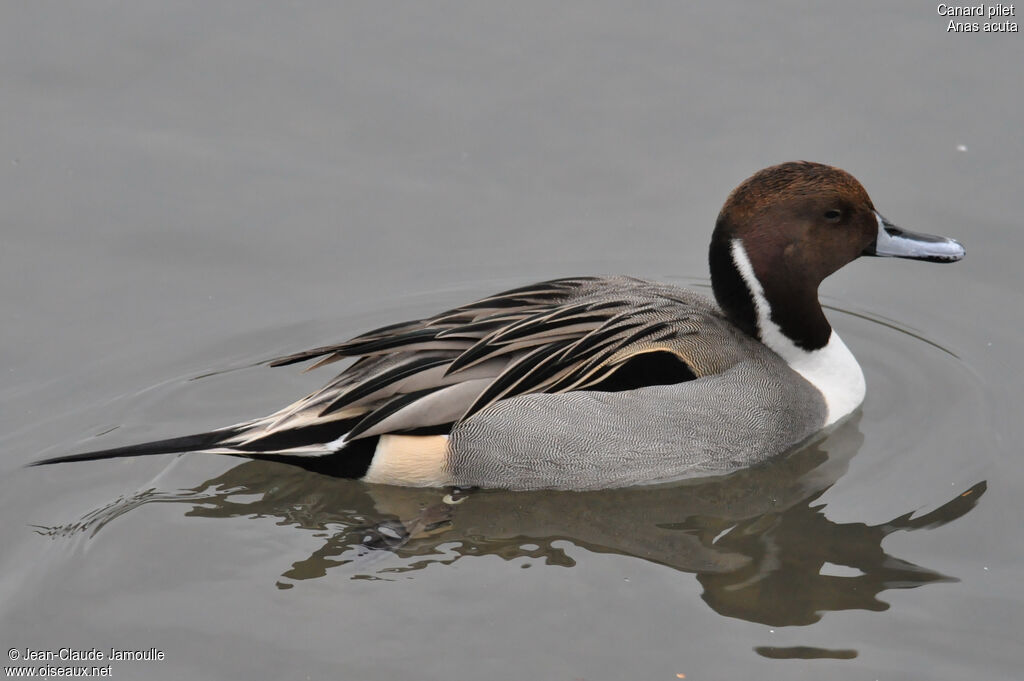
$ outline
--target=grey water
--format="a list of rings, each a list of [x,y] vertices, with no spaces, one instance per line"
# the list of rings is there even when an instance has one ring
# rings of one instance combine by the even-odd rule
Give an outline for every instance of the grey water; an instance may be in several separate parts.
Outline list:
[[[919,3],[583,3],[169,3],[7,4],[0,20],[0,649],[12,669],[27,650],[160,650],[164,660],[110,661],[112,678],[563,679],[1020,679],[1024,597],[1022,309],[1023,43],[1018,33],[950,33],[934,5]],[[864,367],[869,391],[863,409],[831,431],[762,467],[662,486],[589,493],[409,490],[325,478],[275,464],[186,455],[25,468],[35,458],[201,431],[269,412],[324,384],[332,369],[267,368],[262,362],[533,281],[580,274],[632,274],[707,289],[706,247],[718,208],[731,188],[760,167],[795,158],[832,163],[858,176],[885,217],[906,228],[958,238],[969,253],[955,266],[865,258],[827,280],[821,290],[830,320]]]

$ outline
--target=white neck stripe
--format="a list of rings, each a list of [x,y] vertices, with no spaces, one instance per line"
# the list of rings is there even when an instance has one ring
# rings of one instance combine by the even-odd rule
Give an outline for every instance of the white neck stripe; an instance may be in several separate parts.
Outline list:
[[[798,347],[771,318],[771,306],[758,279],[741,240],[737,238],[731,241],[731,254],[736,267],[751,293],[756,314],[756,326],[761,342],[782,357],[790,367],[818,389],[822,393],[827,410],[825,426],[830,425],[851,412],[863,401],[866,387],[862,370],[855,358],[834,330],[830,335],[828,343],[822,348],[810,352]]]

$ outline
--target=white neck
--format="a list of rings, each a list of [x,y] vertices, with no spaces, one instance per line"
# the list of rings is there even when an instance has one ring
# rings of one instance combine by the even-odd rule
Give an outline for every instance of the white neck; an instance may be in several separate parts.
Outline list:
[[[831,425],[854,410],[863,400],[866,388],[863,373],[859,364],[837,333],[833,330],[826,345],[816,350],[810,351],[798,347],[771,318],[771,307],[740,239],[734,239],[731,244],[731,252],[734,263],[751,293],[756,313],[758,334],[762,343],[782,357],[790,367],[818,389],[823,396],[827,411],[825,426]]]

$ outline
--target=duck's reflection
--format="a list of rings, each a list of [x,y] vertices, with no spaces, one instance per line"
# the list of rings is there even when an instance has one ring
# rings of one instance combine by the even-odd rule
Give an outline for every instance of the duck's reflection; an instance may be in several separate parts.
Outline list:
[[[889,588],[910,588],[951,578],[886,554],[880,544],[892,531],[936,528],[967,513],[986,491],[983,481],[928,514],[913,519],[909,513],[880,525],[829,521],[818,498],[841,477],[863,440],[854,418],[825,437],[771,463],[723,476],[658,486],[584,493],[473,491],[398,488],[323,477],[280,464],[250,461],[194,488],[176,493],[145,492],[91,513],[74,524],[45,530],[49,534],[93,532],[138,505],[155,502],[191,505],[186,515],[208,518],[273,517],[321,537],[324,544],[310,556],[295,561],[277,585],[287,589],[298,581],[322,577],[330,569],[344,565],[354,578],[378,579],[472,556],[495,555],[508,559],[531,557],[556,565],[573,566],[573,561],[558,545],[568,543],[596,552],[628,555],[695,574],[704,588],[703,599],[720,614],[772,625],[804,625],[818,621],[824,612],[849,609],[881,610],[888,607],[876,597]]]

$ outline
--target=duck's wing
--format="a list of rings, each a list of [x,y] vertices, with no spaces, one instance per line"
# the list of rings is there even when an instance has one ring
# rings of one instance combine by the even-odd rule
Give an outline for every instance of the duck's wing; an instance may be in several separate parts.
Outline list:
[[[380,328],[337,345],[326,346],[272,360],[271,367],[316,360],[311,369],[354,357],[354,362],[322,388],[273,414],[218,431],[135,447],[135,454],[198,450],[265,458],[330,455],[352,443],[388,433],[437,433],[505,398],[532,393],[558,393],[581,390],[621,390],[653,384],[673,383],[719,372],[728,367],[728,353],[722,353],[711,330],[721,327],[721,317],[709,302],[684,290],[627,278],[587,278],[554,280],[507,291],[430,317]],[[91,453],[106,456],[132,456],[132,447]],[[95,458],[99,456],[77,455],[58,460]]]
[[[728,353],[712,352],[717,338],[707,328],[721,326],[721,318],[706,301],[683,290],[627,278],[577,278],[550,281],[509,291],[425,319],[377,329],[338,345],[328,346],[274,360],[270,365],[279,366],[316,359],[313,368],[348,358],[358,358],[325,387],[257,423],[269,433],[335,420],[352,421],[344,440],[449,425],[473,414],[502,399],[528,393],[602,389],[613,390],[676,382],[723,371]],[[253,444],[261,437],[255,428]]]

